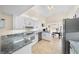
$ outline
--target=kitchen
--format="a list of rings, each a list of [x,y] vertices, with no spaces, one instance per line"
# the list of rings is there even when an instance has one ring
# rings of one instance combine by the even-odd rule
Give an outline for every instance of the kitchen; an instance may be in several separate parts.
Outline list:
[[[64,47],[66,48],[63,48],[63,42],[64,37],[63,33],[66,33],[62,31],[64,30],[63,28],[63,22],[64,24],[63,20],[69,18],[73,19],[74,18],[78,18],[79,8],[79,6],[73,5],[69,6],[71,5],[0,5],[0,54],[61,54],[70,52],[68,51],[63,51],[68,48],[69,51],[71,49],[67,46]],[[72,12],[71,10],[72,8]],[[67,44],[64,44],[65,45]]]

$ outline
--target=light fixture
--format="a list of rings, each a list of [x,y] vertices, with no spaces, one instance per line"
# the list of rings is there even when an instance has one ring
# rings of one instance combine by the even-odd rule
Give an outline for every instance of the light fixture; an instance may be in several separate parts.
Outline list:
[[[52,5],[48,5],[48,9],[50,10],[54,8],[53,7]]]
[[[50,14],[52,14],[52,12],[54,8],[52,5],[48,5],[48,9]]]

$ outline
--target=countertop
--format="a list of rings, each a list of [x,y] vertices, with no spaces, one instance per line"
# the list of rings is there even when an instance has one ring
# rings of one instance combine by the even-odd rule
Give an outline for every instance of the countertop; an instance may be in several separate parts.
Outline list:
[[[38,29],[26,30],[27,29],[19,30],[8,30],[0,32],[0,36],[9,35],[13,34],[26,33],[37,32],[41,32],[43,28],[40,29],[36,28]]]
[[[75,41],[69,40],[71,48],[73,49],[76,54],[79,54],[79,41]]]
[[[24,33],[28,33],[33,32],[35,31],[25,30],[9,30],[1,32],[0,31],[0,36],[8,35],[15,34]]]

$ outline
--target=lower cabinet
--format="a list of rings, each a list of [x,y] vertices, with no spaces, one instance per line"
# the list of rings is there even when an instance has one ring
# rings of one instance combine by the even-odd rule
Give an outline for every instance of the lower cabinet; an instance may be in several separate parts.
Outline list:
[[[32,46],[38,42],[38,34],[35,34],[35,39],[32,41],[33,42],[29,44],[20,49],[19,49],[12,54],[32,54]]]
[[[39,32],[38,35],[38,41],[42,40],[42,32]]]
[[[52,37],[51,33],[47,32],[43,32],[42,35],[42,39],[50,41],[52,38]]]
[[[16,54],[28,54],[32,53],[32,47],[38,40],[38,35],[37,34],[33,34],[27,35],[27,32],[26,34],[22,33],[18,34],[15,34],[3,36],[1,36],[0,41],[1,42],[0,45],[0,54],[13,54],[11,53]]]
[[[20,49],[14,52],[13,54],[31,54],[32,52],[32,47],[29,43],[29,45],[27,45]]]

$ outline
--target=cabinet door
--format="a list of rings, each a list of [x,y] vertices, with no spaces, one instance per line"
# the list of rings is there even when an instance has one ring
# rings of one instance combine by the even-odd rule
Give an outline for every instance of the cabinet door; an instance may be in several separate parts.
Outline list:
[[[13,22],[13,29],[23,29],[24,27],[25,21],[24,23],[24,18],[20,17],[14,17]]]
[[[31,53],[32,49],[31,50],[32,46],[31,45],[27,45],[22,48],[14,52],[13,54],[31,54],[32,52]]]

